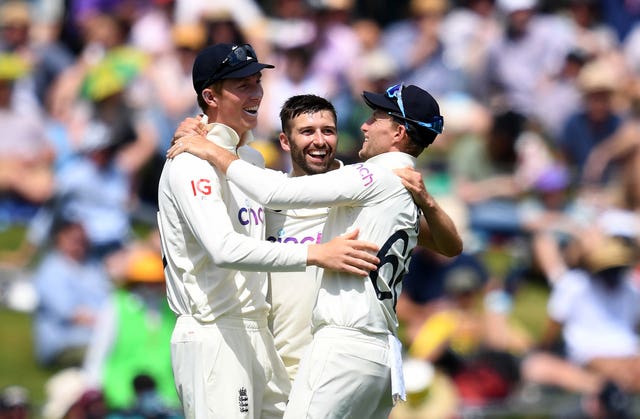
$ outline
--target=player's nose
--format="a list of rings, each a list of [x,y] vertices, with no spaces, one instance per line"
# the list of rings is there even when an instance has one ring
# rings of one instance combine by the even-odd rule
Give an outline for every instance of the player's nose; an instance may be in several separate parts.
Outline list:
[[[322,132],[319,130],[318,130],[314,132],[314,133],[312,141],[314,144],[315,145],[320,145],[326,143],[326,139]]]

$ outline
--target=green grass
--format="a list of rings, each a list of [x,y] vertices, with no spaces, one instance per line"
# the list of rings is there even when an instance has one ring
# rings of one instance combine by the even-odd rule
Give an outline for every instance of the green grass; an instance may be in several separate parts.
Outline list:
[[[54,372],[40,367],[35,362],[31,329],[31,314],[4,309],[0,309],[0,327],[2,331],[0,339],[3,343],[0,347],[0,388],[4,388],[10,385],[22,386],[28,391],[29,397],[34,406],[40,406],[45,401],[44,386],[46,381]]]

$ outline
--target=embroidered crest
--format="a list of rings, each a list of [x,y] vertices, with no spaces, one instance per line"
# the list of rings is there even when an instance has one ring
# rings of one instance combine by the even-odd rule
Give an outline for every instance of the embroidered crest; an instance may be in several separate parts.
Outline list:
[[[240,413],[247,413],[249,410],[249,399],[246,388],[243,387],[239,389],[239,395],[238,399],[239,403],[239,409]]]

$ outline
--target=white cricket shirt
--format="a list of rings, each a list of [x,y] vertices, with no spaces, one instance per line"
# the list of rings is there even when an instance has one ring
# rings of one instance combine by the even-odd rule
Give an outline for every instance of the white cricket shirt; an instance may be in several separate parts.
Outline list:
[[[158,220],[165,267],[168,302],[177,315],[191,315],[201,322],[211,322],[223,315],[259,318],[267,317],[268,307],[266,300],[267,283],[265,271],[305,271],[308,246],[290,245],[278,245],[264,240],[264,208],[226,180],[224,176],[206,161],[187,153],[183,153],[166,162],[159,183],[159,205]],[[264,161],[259,153],[247,146],[237,148],[240,139],[235,131],[223,124],[212,124],[207,138],[251,163],[262,166]]]
[[[361,231],[358,238],[376,243],[380,246],[379,257],[381,261],[379,269],[366,278],[332,271],[322,271],[321,283],[313,315],[313,329],[326,325],[341,326],[360,329],[369,333],[395,333],[397,329],[397,318],[394,305],[401,290],[401,281],[409,262],[411,251],[416,246],[419,223],[419,211],[412,198],[392,169],[410,166],[415,168],[415,157],[399,152],[389,152],[374,157],[363,163],[349,165],[327,173],[310,176],[290,178],[283,173],[259,168],[239,160],[232,163],[227,172],[227,178],[265,206],[276,209],[318,207],[331,206],[323,232],[323,241],[357,228]]]
[[[319,285],[318,267],[309,265],[304,273],[296,272],[269,272],[269,280],[268,301],[271,306],[269,314],[269,328],[273,332],[276,349],[284,363],[291,380],[295,377],[299,363],[308,345],[312,340],[311,327],[311,314],[315,303]],[[329,209],[325,208],[274,210],[265,207],[266,223],[266,240],[288,243],[307,244],[321,243],[322,233]]]

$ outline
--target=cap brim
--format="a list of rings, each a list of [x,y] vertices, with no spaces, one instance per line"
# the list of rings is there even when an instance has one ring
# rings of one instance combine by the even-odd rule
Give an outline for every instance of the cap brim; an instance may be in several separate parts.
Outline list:
[[[380,109],[388,111],[400,113],[400,110],[395,101],[385,95],[365,91],[362,95],[366,104],[370,107],[374,109]]]
[[[247,77],[257,73],[261,71],[266,68],[275,68],[273,65],[256,62],[254,61],[247,65],[243,66],[239,68],[232,68],[230,72],[225,73],[218,78],[220,80],[224,79],[241,78]]]

